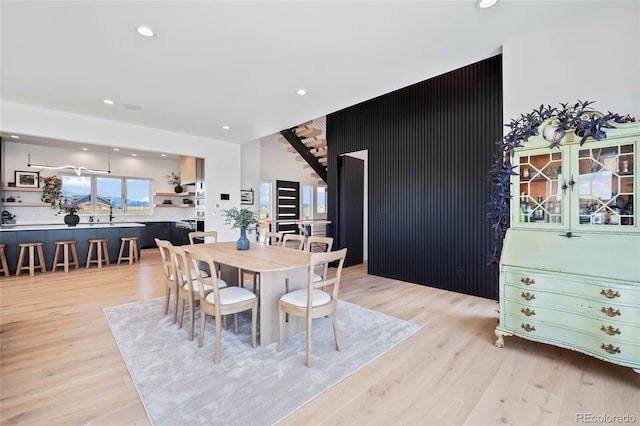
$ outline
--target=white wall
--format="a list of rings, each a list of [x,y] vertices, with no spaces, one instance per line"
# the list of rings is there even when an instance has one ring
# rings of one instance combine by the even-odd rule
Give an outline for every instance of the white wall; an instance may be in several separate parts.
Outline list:
[[[241,147],[241,189],[254,191],[254,205],[242,205],[243,208],[250,208],[259,213],[259,195],[261,168],[260,166],[261,148],[260,139],[252,142],[243,144]],[[248,230],[247,234],[250,241],[254,241],[256,237],[253,230]]]
[[[206,228],[219,231],[219,241],[232,241],[237,239],[237,232],[228,228],[220,214],[220,210],[235,206],[239,207],[240,177],[241,170],[240,145],[222,141],[111,121],[8,102],[2,102],[0,106],[2,110],[0,128],[9,133],[16,133],[104,146],[126,146],[143,150],[195,156],[205,158],[205,188],[207,195]],[[227,201],[220,200],[220,193],[228,193],[232,197]],[[126,169],[128,175],[133,173],[137,165],[129,165]],[[6,152],[5,165],[9,169],[7,161],[21,161],[10,159]]]
[[[559,106],[560,102],[574,103],[579,100],[597,101],[592,108],[604,112],[611,111],[640,118],[640,1],[609,1],[605,2],[576,2],[575,14],[567,16],[553,16],[553,6],[549,6],[549,20],[555,20],[556,24],[539,31],[530,31],[534,23],[522,23],[528,26],[522,37],[506,42],[503,47],[503,59],[504,123],[543,105]]]

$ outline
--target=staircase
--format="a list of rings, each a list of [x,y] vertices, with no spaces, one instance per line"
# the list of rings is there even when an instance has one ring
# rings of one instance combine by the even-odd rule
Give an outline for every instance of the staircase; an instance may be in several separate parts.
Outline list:
[[[327,145],[325,133],[326,127],[326,118],[323,117],[302,123],[293,128],[284,130],[280,132],[282,136],[278,140],[279,142],[291,145],[286,151],[296,154],[297,152],[296,160],[301,162],[305,161],[304,168],[313,169],[312,177],[320,179],[318,184],[326,184],[327,154]]]

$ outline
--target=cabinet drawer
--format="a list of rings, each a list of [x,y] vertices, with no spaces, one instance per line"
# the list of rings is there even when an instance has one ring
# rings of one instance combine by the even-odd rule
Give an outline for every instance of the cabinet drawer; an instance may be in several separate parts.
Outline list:
[[[544,307],[553,309],[557,311],[563,311],[575,313],[590,317],[599,320],[607,320],[617,323],[640,324],[640,304],[623,304],[614,300],[606,299],[596,301],[570,294],[564,294],[542,290],[524,289],[520,286],[504,285],[503,296],[505,300],[505,305],[509,302],[517,302],[532,308],[537,308]]]
[[[572,294],[597,300],[610,300],[620,303],[632,305],[640,305],[640,286],[632,283],[626,283],[604,278],[600,279],[574,276],[557,273],[549,273],[533,270],[507,268],[504,272],[506,284],[532,289],[550,290],[559,293]]]
[[[505,315],[509,315],[519,320],[524,323],[531,321],[554,325],[566,328],[571,328],[578,332],[584,332],[598,338],[606,339],[620,343],[635,343],[640,344],[640,326],[636,323],[622,323],[610,320],[607,316],[596,318],[563,310],[557,310],[542,306],[532,306],[527,303],[521,303],[513,301],[509,301],[504,305]]]
[[[548,343],[563,347],[580,351],[605,360],[612,360],[617,363],[630,366],[636,368],[640,367],[640,346],[634,343],[617,341],[606,336],[598,337],[585,333],[546,322],[529,319],[525,320],[511,315],[505,315],[502,327],[515,335],[531,340]]]

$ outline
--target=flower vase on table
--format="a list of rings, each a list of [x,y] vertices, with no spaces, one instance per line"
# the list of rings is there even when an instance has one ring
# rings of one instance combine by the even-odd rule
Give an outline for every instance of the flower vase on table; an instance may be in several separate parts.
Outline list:
[[[236,243],[237,250],[248,250],[250,247],[250,242],[246,235],[246,229],[242,227],[239,240],[237,240],[237,245]]]

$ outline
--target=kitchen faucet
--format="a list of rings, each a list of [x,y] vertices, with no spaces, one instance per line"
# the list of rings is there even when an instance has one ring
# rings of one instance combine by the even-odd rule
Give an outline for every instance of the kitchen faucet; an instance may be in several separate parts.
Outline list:
[[[110,208],[109,221],[112,222],[114,217],[113,214],[112,206],[110,204]]]

